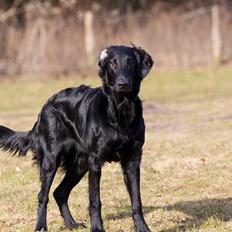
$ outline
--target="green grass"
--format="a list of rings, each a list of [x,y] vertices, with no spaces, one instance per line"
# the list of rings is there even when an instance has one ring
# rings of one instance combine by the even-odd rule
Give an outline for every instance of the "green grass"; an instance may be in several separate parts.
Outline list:
[[[143,81],[141,89],[141,97],[144,101],[144,110],[147,129],[141,172],[142,178],[141,188],[146,220],[152,231],[166,232],[183,231],[193,232],[200,231],[205,232],[232,231],[232,110],[232,69],[226,68],[219,69],[153,73]],[[36,220],[37,196],[39,189],[39,180],[36,166],[32,166],[31,154],[24,158],[11,157],[7,154],[0,151],[0,231],[7,232],[18,232],[33,231]],[[4,80],[0,82],[0,123],[17,130],[27,130],[31,128],[36,120],[38,112],[49,96],[65,87],[76,86],[82,83],[97,86],[101,82],[96,78],[83,79],[74,76],[69,78],[44,80]],[[119,232],[133,231],[133,224],[130,215],[130,202],[123,181],[119,164],[106,164],[103,169],[101,185],[102,211],[104,224],[106,231]],[[87,176],[73,191],[70,198],[70,205],[75,218],[86,223],[88,229],[79,231],[89,231]],[[64,224],[51,193],[48,212],[48,224],[50,231],[64,231]],[[52,192],[62,178],[62,174],[58,174],[52,187]]]

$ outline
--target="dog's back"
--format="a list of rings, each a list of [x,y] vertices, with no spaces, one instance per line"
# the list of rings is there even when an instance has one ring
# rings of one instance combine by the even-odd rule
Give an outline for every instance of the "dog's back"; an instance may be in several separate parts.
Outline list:
[[[20,131],[14,131],[4,126],[0,126],[0,148],[15,155],[17,154],[21,156],[25,155],[30,149],[34,154],[34,158],[40,163],[42,163],[44,156],[41,147],[45,143],[48,148],[52,145],[55,146],[60,147],[63,153],[75,147],[76,152],[86,146],[83,140],[83,132],[85,129],[88,112],[91,111],[92,103],[102,96],[102,92],[101,88],[91,88],[82,84],[79,88],[68,88],[61,91],[51,97],[43,107],[33,128],[29,131],[22,132]]]

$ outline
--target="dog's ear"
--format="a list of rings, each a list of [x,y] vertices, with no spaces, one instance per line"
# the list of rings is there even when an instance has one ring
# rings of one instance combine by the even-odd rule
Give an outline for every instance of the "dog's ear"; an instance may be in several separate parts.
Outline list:
[[[150,55],[143,49],[139,47],[140,48],[138,48],[134,46],[132,48],[137,61],[139,70],[138,69],[139,75],[142,79],[146,77],[146,76],[149,72],[153,65],[153,61]]]
[[[99,75],[101,78],[105,75],[106,67],[106,63],[108,56],[107,49],[106,49],[102,51],[99,58],[98,64],[100,69],[99,70]]]

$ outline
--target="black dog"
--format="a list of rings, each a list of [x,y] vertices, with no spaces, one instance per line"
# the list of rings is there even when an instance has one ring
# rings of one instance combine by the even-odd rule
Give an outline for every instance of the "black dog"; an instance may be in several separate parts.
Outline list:
[[[68,206],[68,198],[71,190],[89,170],[89,190],[91,226],[91,232],[104,232],[101,214],[100,187],[101,167],[105,161],[113,161],[120,162],[123,170],[125,182],[131,199],[134,224],[137,232],[146,232],[150,231],[144,219],[140,194],[140,164],[145,131],[141,102],[138,96],[141,81],[149,72],[153,64],[152,58],[141,48],[122,46],[111,46],[102,52],[99,61],[99,75],[104,86],[94,89],[83,85],[77,88],[68,88],[56,94],[44,105],[32,130],[25,132],[16,132],[0,125],[0,148],[15,154],[24,155],[31,150],[40,167],[41,190],[38,196],[38,206],[36,231],[47,230],[46,215],[49,191],[56,172],[60,165],[66,170],[65,177],[53,193],[67,227],[71,229],[83,225],[74,221]]]

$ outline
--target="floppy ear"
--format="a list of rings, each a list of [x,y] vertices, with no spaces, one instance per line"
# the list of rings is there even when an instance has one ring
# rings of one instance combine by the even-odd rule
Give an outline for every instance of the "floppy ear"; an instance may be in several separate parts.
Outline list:
[[[132,48],[138,64],[138,69],[139,75],[142,79],[146,77],[146,76],[149,72],[153,65],[153,61],[150,55],[143,49],[139,47],[140,48],[138,48],[134,46]]]
[[[106,67],[106,63],[108,56],[107,49],[106,49],[102,51],[99,58],[98,64],[100,69],[99,70],[99,76],[102,78],[104,76]]]

